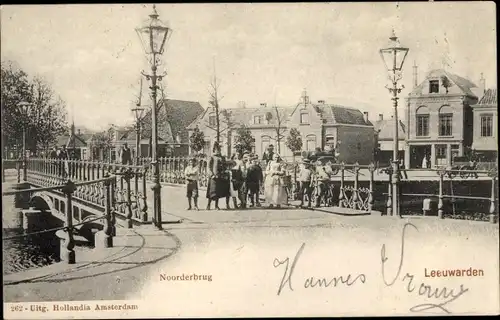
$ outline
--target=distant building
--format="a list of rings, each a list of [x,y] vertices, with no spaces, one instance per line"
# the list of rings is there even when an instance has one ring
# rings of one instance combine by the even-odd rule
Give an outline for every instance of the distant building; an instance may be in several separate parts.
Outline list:
[[[497,88],[491,88],[493,89],[488,89],[478,103],[472,106],[474,120],[473,133],[473,139],[472,148],[482,155],[486,161],[496,161],[498,154],[498,117],[497,94],[498,96]]]
[[[463,156],[466,149],[472,145],[473,135],[473,115],[471,106],[477,103],[482,90],[469,80],[441,69],[437,69],[428,73],[424,81],[414,88],[406,100],[406,137],[407,143],[405,153],[405,161],[411,168],[420,167],[424,156],[428,158],[432,167],[439,166],[451,166],[453,157],[458,156]]]
[[[251,108],[243,107],[220,110],[221,145],[223,154],[230,156],[234,151],[234,134],[241,125],[247,126],[255,139],[253,151],[261,156],[270,144],[275,145],[275,151],[280,153],[283,158],[291,160],[293,156],[292,152],[287,148],[285,142],[291,128],[297,128],[301,134],[303,145],[303,151],[313,151],[318,147],[323,148],[328,144],[333,145],[339,154],[339,160],[348,163],[354,163],[367,164],[373,160],[374,142],[374,126],[368,119],[368,113],[363,113],[357,109],[332,104],[328,104],[321,100],[316,103],[312,103],[304,90],[299,103],[291,107],[280,106],[272,107],[263,102],[259,107]],[[187,128],[191,131],[197,127],[205,134],[205,146],[203,152],[211,156],[214,141],[216,141],[216,117],[214,107],[206,108]],[[282,136],[278,143],[278,129]]]
[[[158,157],[173,156],[187,156],[189,153],[189,136],[187,126],[195,120],[204,110],[199,102],[165,99],[158,106],[159,110],[157,119],[158,127]],[[115,136],[114,149],[115,154],[120,148],[126,142],[132,151],[132,156],[136,158],[136,130],[133,125],[126,127],[120,128]],[[150,157],[151,119],[151,111],[149,110],[143,117],[141,133],[140,150],[141,157]]]
[[[394,134],[395,122],[393,116],[389,119],[384,119],[382,114],[379,114],[378,120],[374,122],[374,127],[376,135],[377,145],[376,145],[378,153],[376,157],[378,162],[382,164],[389,164],[393,157],[394,141]],[[399,119],[398,136],[399,143],[398,154],[398,159],[404,159],[406,146],[406,127],[403,121]]]
[[[88,151],[87,144],[87,140],[93,135],[90,133],[81,133],[80,129],[76,130],[73,123],[70,128],[70,132],[59,136],[56,139],[54,145],[56,148],[60,148],[64,145],[68,151],[69,155],[74,155],[78,159],[86,159]]]

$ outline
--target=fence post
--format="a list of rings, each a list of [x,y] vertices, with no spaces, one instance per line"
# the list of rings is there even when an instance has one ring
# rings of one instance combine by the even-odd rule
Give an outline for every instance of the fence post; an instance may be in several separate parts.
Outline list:
[[[148,208],[147,203],[147,182],[146,178],[147,178],[148,165],[147,164],[143,166],[142,181],[142,207],[141,220],[144,222],[148,220],[148,216],[147,212]]]
[[[104,228],[105,236],[104,247],[109,248],[113,247],[113,232],[112,217],[111,194],[111,189],[110,187],[111,183],[110,178],[104,182],[105,190],[105,214],[106,216]],[[105,178],[109,178],[110,175],[106,174]]]
[[[355,177],[354,184],[354,189],[352,199],[352,209],[353,209],[357,210],[359,206],[358,199],[360,198],[358,193],[359,175],[360,168],[358,162],[356,162],[354,168]]]
[[[392,168],[388,169],[387,168],[388,177],[389,175],[388,186],[388,195],[387,199],[386,208],[387,216],[392,216],[393,212],[392,211],[392,178],[391,180],[392,174]]]
[[[19,160],[16,161],[17,177],[17,183],[20,183],[21,171],[20,164]]]
[[[341,174],[341,181],[339,193],[339,208],[343,208],[344,206],[344,188],[345,170],[345,164],[343,161],[340,166]]]
[[[372,161],[368,167],[370,175],[369,188],[368,208],[368,210],[371,212],[373,208],[374,200],[373,193],[374,175],[375,165]]]
[[[489,208],[489,222],[492,223],[496,223],[496,210],[495,203],[496,199],[495,181],[497,176],[497,172],[496,169],[492,169],[489,174],[492,180],[491,187],[490,210]]]
[[[76,257],[74,249],[75,245],[73,234],[73,225],[72,202],[72,195],[76,188],[75,184],[70,180],[68,180],[65,185],[62,191],[66,196],[66,224],[65,228],[67,233],[67,237],[65,245],[66,249],[66,260],[68,264],[76,264]]]
[[[132,219],[133,215],[132,208],[131,192],[130,187],[131,189],[131,183],[130,181],[133,175],[130,169],[128,167],[123,173],[123,177],[122,181],[125,180],[126,186],[127,216],[126,214],[127,222],[127,228],[133,228],[133,223]]]
[[[445,170],[441,169],[438,169],[439,179],[439,186],[438,205],[438,218],[442,219],[444,218],[443,213],[443,190],[444,178]]]

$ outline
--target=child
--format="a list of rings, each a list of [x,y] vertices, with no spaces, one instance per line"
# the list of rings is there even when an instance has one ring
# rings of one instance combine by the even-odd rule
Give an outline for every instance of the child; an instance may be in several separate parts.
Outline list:
[[[187,193],[188,202],[189,206],[187,210],[192,210],[191,201],[191,197],[194,201],[194,209],[198,212],[198,188],[199,170],[197,166],[196,167],[196,162],[195,158],[191,158],[187,167],[186,167],[184,172],[186,181]]]
[[[300,185],[299,193],[299,197],[301,202],[299,207],[303,207],[304,203],[304,194],[308,194],[308,207],[311,207],[312,189],[311,183],[312,179],[312,171],[310,168],[310,160],[305,158],[299,172],[299,176],[298,180]]]
[[[261,206],[259,197],[260,189],[263,179],[263,173],[262,169],[259,164],[259,159],[257,155],[255,155],[252,160],[252,162],[248,169],[246,177],[246,182],[248,190],[250,194],[250,199],[251,203],[250,208],[255,206],[260,207]]]

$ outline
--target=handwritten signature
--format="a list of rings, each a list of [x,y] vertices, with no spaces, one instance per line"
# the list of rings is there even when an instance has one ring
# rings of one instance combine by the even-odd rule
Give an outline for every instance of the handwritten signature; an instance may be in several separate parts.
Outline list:
[[[343,284],[347,286],[351,286],[359,282],[363,284],[366,282],[366,277],[364,274],[360,274],[353,278],[353,275],[350,274],[345,277],[343,276],[337,276],[330,278],[319,278],[309,277],[304,280],[303,287],[306,289],[318,287],[319,288],[324,287],[326,288],[331,286],[336,287],[340,284]],[[285,258],[284,260],[274,259],[273,266],[277,268],[282,265],[284,265],[284,272],[278,290],[277,295],[280,295],[283,289],[288,285],[289,290],[293,292],[292,278],[295,268],[299,259],[303,252],[305,247],[305,243],[302,243],[301,247],[300,247],[295,256],[291,266],[289,257]]]
[[[406,283],[406,289],[408,293],[416,292],[420,296],[430,299],[438,299],[442,300],[435,303],[425,303],[416,305],[410,308],[410,312],[419,312],[436,309],[451,315],[449,305],[470,290],[461,285],[459,290],[446,287],[436,288],[421,282],[419,286],[414,283],[415,276],[408,272],[401,278],[403,268],[405,251],[405,238],[408,228],[411,227],[418,231],[415,225],[406,222],[402,230],[401,249],[398,269],[394,277],[389,282],[386,273],[386,265],[389,259],[386,253],[386,246],[384,243],[381,248],[381,273],[383,281],[387,287],[391,287],[399,280]],[[314,288],[320,288],[335,287],[342,285],[349,287],[358,284],[364,284],[367,278],[365,274],[361,273],[356,275],[349,274],[346,276],[336,276],[329,278],[321,278],[307,277],[302,284],[305,289]],[[284,271],[278,288],[277,295],[279,296],[285,288],[294,291],[293,280],[295,279],[293,276],[298,262],[305,248],[306,244],[302,243],[291,263],[289,256],[282,260],[275,258],[272,265],[276,268],[283,267]]]
[[[468,288],[464,288],[464,284],[460,285],[460,289],[458,293],[455,293],[455,290],[445,287],[439,288],[435,288],[422,282],[419,287],[418,291],[418,295],[428,298],[441,299],[445,299],[440,303],[428,303],[416,305],[409,309],[413,312],[418,312],[435,309],[438,309],[448,314],[451,314],[448,305],[470,290]],[[401,250],[398,270],[392,281],[387,281],[385,269],[385,265],[389,259],[386,254],[385,244],[382,245],[381,252],[381,267],[382,277],[384,282],[387,287],[391,287],[400,277],[403,267],[405,248],[405,237],[408,227],[412,227],[418,231],[415,225],[407,223],[403,226],[401,245]],[[406,274],[400,281],[408,281],[406,289],[410,293],[414,292],[416,288],[413,283],[414,275],[407,272]]]

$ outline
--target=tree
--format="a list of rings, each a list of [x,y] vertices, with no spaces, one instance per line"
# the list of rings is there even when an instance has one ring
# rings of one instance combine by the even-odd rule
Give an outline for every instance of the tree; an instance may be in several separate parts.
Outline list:
[[[204,133],[200,130],[198,126],[196,126],[191,135],[189,139],[190,139],[191,148],[197,153],[204,149],[205,139]]]
[[[453,86],[452,82],[445,76],[442,76],[441,80],[443,88],[444,87],[446,91],[446,94],[447,92],[448,94],[449,88]]]
[[[235,143],[235,149],[238,154],[242,154],[246,152],[252,152],[253,147],[255,140],[255,139],[252,135],[250,129],[244,125],[243,125],[236,130]]]
[[[230,130],[233,126],[231,119],[231,112],[224,109],[222,111],[220,108],[220,101],[224,98],[219,96],[219,91],[220,81],[218,82],[215,71],[215,62],[214,65],[214,76],[210,84],[209,94],[210,96],[209,103],[214,109],[213,114],[209,114],[208,122],[205,123],[205,126],[215,131],[216,133],[216,141],[220,146],[221,135],[224,131],[228,131],[230,134]],[[215,116],[215,123],[211,122],[210,119],[211,116]],[[225,125],[222,129],[221,124]]]
[[[287,137],[286,144],[286,145],[292,152],[295,157],[295,153],[302,150],[303,144],[302,140],[301,135],[298,129],[294,128],[291,128]]]
[[[288,130],[284,126],[286,120],[284,111],[279,109],[277,106],[274,106],[272,112],[266,112],[266,119],[268,123],[273,123],[274,125],[275,137],[270,137],[270,139],[276,141],[278,153],[281,153],[280,146],[281,148],[281,142],[285,137],[284,133]]]
[[[27,73],[19,68],[11,61],[2,62],[1,69],[2,118],[2,133],[4,137],[5,146],[8,148],[19,147],[22,138],[23,128],[26,128],[27,136],[26,143],[26,147],[34,151],[40,148],[48,148],[55,140],[57,136],[63,133],[67,130],[66,116],[66,110],[64,101],[56,95],[48,83],[42,78],[37,76],[32,79],[29,78]],[[19,107],[22,102],[31,104],[27,115],[23,113]]]
[[[108,158],[109,152],[112,146],[112,137],[110,129],[94,134],[91,139],[89,144],[90,154],[90,160],[105,160]],[[102,158],[98,155],[102,154]]]

